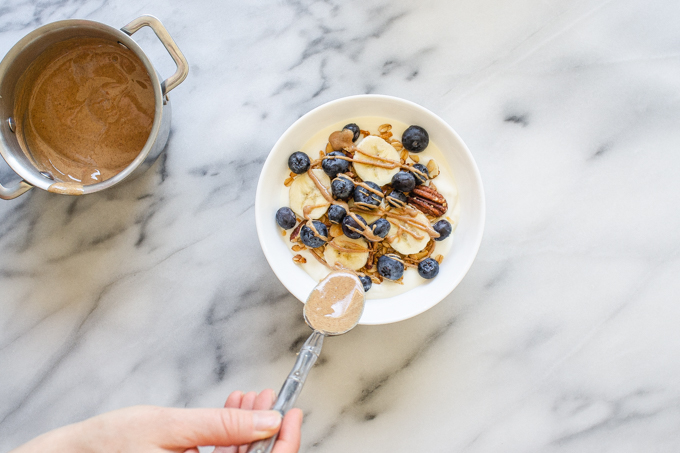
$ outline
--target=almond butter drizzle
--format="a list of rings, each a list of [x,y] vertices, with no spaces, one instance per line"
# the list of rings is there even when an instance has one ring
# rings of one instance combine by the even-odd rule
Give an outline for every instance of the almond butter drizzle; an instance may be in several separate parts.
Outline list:
[[[368,240],[372,242],[379,242],[384,239],[390,244],[396,240],[401,234],[405,233],[417,240],[421,240],[425,237],[416,232],[404,227],[404,225],[397,224],[397,230],[396,234],[390,235],[386,238],[381,238],[375,235],[370,228],[358,219],[355,213],[350,210],[349,206],[346,202],[333,199],[331,195],[326,188],[313,173],[311,166],[308,172],[309,176],[328,202],[337,204],[344,208],[347,214],[350,215],[361,228],[360,229],[347,225],[348,229],[362,235]],[[386,211],[379,207],[362,203],[355,203],[355,209],[363,209],[362,213],[383,215],[403,222],[408,225],[412,226],[417,230],[421,230],[431,237],[439,237],[439,235],[429,224],[425,225],[414,220],[419,211],[408,206],[401,209],[398,212]],[[353,184],[361,186],[374,193],[377,191],[364,183],[356,181],[344,174],[336,176],[350,180]],[[335,156],[341,160],[344,156]],[[346,160],[354,160],[349,158],[345,157]],[[405,213],[408,217],[401,215]]]
[[[386,198],[386,199],[388,202],[389,203],[395,204],[402,208],[406,207],[407,205],[407,203],[401,200],[394,197],[392,197],[388,195]]]
[[[315,236],[320,238],[326,242],[328,241],[328,237],[319,233],[314,224],[314,221],[308,219],[306,224],[312,231]]]
[[[355,182],[352,178],[347,175],[343,173],[339,173],[334,180],[337,179],[345,179],[355,184]]]
[[[356,244],[350,243],[344,243],[341,245],[336,243],[336,241],[331,241],[328,245],[341,252],[346,253],[367,253],[369,252],[368,248],[362,247]]]
[[[372,230],[367,225],[360,221],[355,213],[351,212],[349,206],[345,201],[332,199],[333,198],[326,188],[318,179],[311,170],[312,170],[311,165],[308,174],[319,191],[321,192],[323,197],[331,204],[336,204],[344,208],[347,214],[352,217],[355,221],[362,229],[360,230],[348,226],[349,229],[363,235],[368,240],[372,242],[378,242],[384,239],[373,234]]]
[[[384,213],[386,216],[394,219],[399,220],[409,225],[421,230],[426,233],[432,238],[439,237],[439,233],[435,230],[428,224],[426,225],[415,220],[413,217],[400,215],[392,211]]]
[[[366,189],[369,193],[371,199],[378,202],[378,206],[369,203],[359,202],[355,201],[354,205],[364,206],[368,208],[373,208],[378,207],[382,200],[384,196],[383,192],[379,190],[373,188],[364,182],[359,182],[353,181],[355,186],[359,186]]]
[[[426,233],[433,238],[439,237],[439,234],[429,224],[427,225],[420,223],[413,218],[420,212],[408,206],[405,208],[399,208],[389,211],[379,208],[376,210],[363,210],[359,209],[359,212],[374,215],[384,216],[398,220],[399,220]],[[414,238],[419,240],[423,238],[412,231],[397,225],[397,227],[408,233]]]
[[[333,268],[326,262],[324,258],[320,256],[316,253],[315,249],[310,249],[310,252],[313,256],[315,258],[322,264],[331,269]]]
[[[372,196],[370,197],[373,199],[380,202],[383,199],[384,195],[382,191],[374,188],[370,186],[366,183],[362,181],[363,182],[356,181],[349,176],[342,173],[337,175],[334,179],[344,179],[350,181],[355,187],[360,186],[364,188],[373,194],[378,196],[379,198]],[[373,205],[367,205],[370,206],[375,206]]]
[[[303,209],[303,217],[307,220],[311,220],[309,217],[312,211],[315,209],[326,206],[326,204],[323,204],[319,205],[312,205],[304,206]]]
[[[392,253],[388,253],[390,254],[382,255],[393,259],[399,262],[406,267],[416,267],[418,266],[413,264],[405,261],[398,255]]]
[[[397,233],[394,235],[389,237],[388,242],[389,243],[391,244],[395,240],[404,232],[410,235],[415,239],[417,240],[421,240],[425,237],[416,233],[416,232],[404,227],[404,225],[396,223],[397,229]]]
[[[406,164],[401,164],[401,162],[391,160],[383,157],[370,155],[364,152],[355,146],[354,146],[349,150],[361,154],[369,158],[378,160],[381,162],[376,162],[357,160],[354,158],[344,157],[344,160],[348,160],[358,164],[371,165],[383,168],[391,169],[398,168],[410,171],[421,175],[424,179],[428,179],[427,175],[421,171],[413,167]],[[342,160],[344,156],[333,156]]]
[[[395,254],[391,253],[384,255],[385,256],[395,260],[396,261],[401,262],[399,263],[404,264],[404,262],[401,258],[401,257]]]
[[[331,156],[334,158],[350,161],[356,163],[375,166],[383,168],[392,169],[402,166],[401,162],[396,162],[389,159],[384,158],[377,156],[373,156],[369,155],[354,147],[355,148],[351,148],[357,153],[362,154],[370,158],[377,159],[382,162],[374,162],[368,161],[358,160],[352,157],[342,156]]]
[[[381,201],[384,195],[382,191],[374,188],[368,185],[368,184],[364,182],[352,181],[354,184],[362,187],[376,195],[377,195],[381,198],[380,199]],[[345,176],[351,180],[351,178],[350,178],[345,175]]]
[[[332,203],[335,201],[332,197],[328,190],[319,180],[313,172],[311,165],[307,172],[308,176],[311,178],[315,185],[327,202]]]
[[[312,219],[310,219],[310,213],[315,209],[321,207],[326,207],[326,203],[321,205],[311,205],[303,207],[303,217],[307,220],[306,224],[312,231],[314,235],[324,240],[324,241],[328,241],[328,237],[319,233],[314,224]]]

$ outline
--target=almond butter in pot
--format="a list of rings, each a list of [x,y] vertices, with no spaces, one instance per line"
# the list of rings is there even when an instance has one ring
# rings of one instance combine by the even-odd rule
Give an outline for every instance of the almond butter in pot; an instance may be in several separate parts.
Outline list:
[[[56,43],[41,53],[22,75],[16,86],[14,113],[17,123],[17,136],[24,151],[38,169],[50,173],[56,182],[49,191],[64,193],[82,192],[82,185],[98,183],[114,176],[130,164],[144,148],[151,131],[155,115],[155,97],[152,83],[143,63],[130,49],[105,39],[79,37]]]

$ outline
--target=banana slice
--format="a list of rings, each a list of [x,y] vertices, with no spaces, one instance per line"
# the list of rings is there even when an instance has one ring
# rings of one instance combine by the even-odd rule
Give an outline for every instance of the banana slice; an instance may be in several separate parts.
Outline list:
[[[329,208],[330,204],[324,197],[306,172],[296,177],[290,187],[289,194],[289,203],[290,207],[298,217],[304,218],[304,208],[307,206],[318,206],[309,212],[309,219],[317,219],[324,215]],[[330,179],[322,169],[314,169],[312,171],[321,184],[330,190]]]
[[[377,212],[375,215],[362,212],[361,214],[360,214],[362,218],[364,218],[368,224],[372,223],[376,220],[381,217]],[[355,207],[354,200],[350,198],[349,204],[348,202],[350,209],[351,209]]]
[[[324,253],[324,257],[326,261],[331,267],[338,263],[344,267],[355,271],[360,269],[366,264],[369,254],[366,241],[362,238],[356,239],[351,239],[344,235],[333,239],[326,247]]]
[[[360,214],[369,225],[377,220],[381,216],[362,213]]]
[[[355,159],[371,162],[382,162],[369,156],[375,156],[396,162],[400,162],[400,158],[399,154],[393,146],[380,137],[374,136],[368,136],[359,143],[357,147],[361,152],[355,154]],[[390,183],[394,175],[400,171],[399,167],[391,169],[365,164],[359,164],[355,162],[354,167],[357,174],[362,180],[374,182],[380,186]]]
[[[402,254],[407,255],[417,253],[423,250],[431,239],[428,233],[417,227],[409,224],[401,220],[388,217],[387,219],[391,226],[390,231],[386,239],[389,242],[393,249]],[[427,217],[420,212],[413,220],[424,225],[429,225],[430,223]],[[411,231],[414,235],[410,234]]]

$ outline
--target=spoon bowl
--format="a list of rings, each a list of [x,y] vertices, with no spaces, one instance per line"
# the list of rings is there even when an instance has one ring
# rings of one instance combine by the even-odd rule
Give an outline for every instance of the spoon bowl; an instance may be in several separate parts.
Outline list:
[[[328,336],[340,335],[346,333],[357,325],[362,315],[365,303],[365,294],[362,283],[354,272],[343,270],[338,270],[331,273],[317,284],[308,297],[303,310],[304,319],[311,328]]]

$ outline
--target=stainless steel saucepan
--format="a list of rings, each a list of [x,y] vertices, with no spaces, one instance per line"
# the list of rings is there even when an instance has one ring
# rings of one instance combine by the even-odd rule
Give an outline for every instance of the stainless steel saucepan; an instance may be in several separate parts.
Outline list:
[[[31,63],[49,46],[62,41],[77,37],[101,38],[116,42],[128,48],[138,56],[144,65],[152,81],[155,100],[155,116],[150,135],[138,156],[123,170],[111,178],[101,182],[84,186],[84,194],[94,193],[108,188],[119,183],[134,173],[140,173],[148,169],[159,156],[164,148],[169,137],[171,117],[171,106],[168,93],[186,79],[189,71],[188,63],[182,53],[160,21],[155,17],[146,15],[138,18],[119,29],[95,21],[83,20],[66,20],[54,22],[43,26],[31,32],[14,45],[0,63],[0,154],[9,165],[22,179],[18,184],[7,187],[0,184],[0,199],[12,199],[35,187],[46,190],[54,183],[49,174],[43,174],[33,165],[30,159],[21,148],[15,134],[16,124],[13,116],[14,112],[15,88],[18,80]],[[145,26],[149,26],[168,51],[177,66],[176,72],[167,79],[162,80],[146,55],[139,46],[130,36]]]

